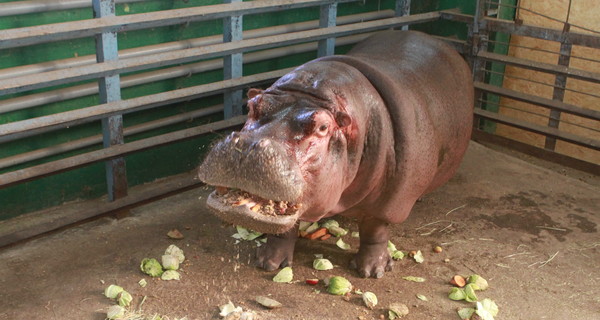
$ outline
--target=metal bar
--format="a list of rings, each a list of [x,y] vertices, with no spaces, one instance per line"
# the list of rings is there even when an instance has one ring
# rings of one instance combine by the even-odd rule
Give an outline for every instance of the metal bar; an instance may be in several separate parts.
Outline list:
[[[555,76],[555,86],[553,90],[553,100],[559,101],[563,101],[566,86],[567,78],[565,75],[559,74]],[[570,57],[572,46],[569,42],[562,42],[560,49],[560,54],[558,60],[558,65],[569,67]],[[552,109],[548,120],[548,127],[558,128],[560,122],[561,112],[560,110]],[[545,144],[545,148],[549,150],[554,150],[556,146],[556,139],[552,137],[546,137]]]
[[[86,37],[105,32],[120,32],[150,28],[201,21],[220,19],[233,15],[244,15],[261,13],[278,10],[303,8],[322,5],[337,2],[341,3],[357,1],[358,0],[264,0],[225,4],[213,5],[160,11],[148,13],[132,14],[124,16],[117,16],[99,21],[95,19],[60,23],[29,27],[9,29],[0,31],[0,49],[78,38]]]
[[[197,136],[243,124],[246,120],[246,116],[238,116],[232,118],[207,124],[192,128],[177,131],[157,136],[98,150],[31,167],[2,174],[0,174],[0,189],[24,182],[70,170],[94,163],[125,156],[129,154],[185,140],[197,137]]]
[[[395,12],[396,16],[405,16],[410,15],[410,12],[411,0],[396,0],[395,7]],[[408,30],[408,26],[402,26],[401,30]]]
[[[564,32],[561,30],[534,26],[523,24],[518,24],[512,21],[490,18],[484,18],[483,22],[490,31],[501,32],[519,35],[560,42],[566,41],[574,45],[579,45],[594,48],[600,48],[600,37],[593,35],[574,32]]]
[[[322,28],[336,27],[337,7],[337,3],[333,3],[328,5],[322,5],[320,8],[320,16],[319,27]],[[335,46],[335,38],[333,37],[323,39],[318,41],[318,57],[328,56],[334,54]]]
[[[0,17],[7,16],[13,16],[27,14],[73,9],[88,8],[92,6],[92,0],[55,0],[51,1],[45,0],[36,0],[34,1],[15,1],[7,3],[0,3]],[[132,3],[146,1],[148,0],[116,0],[115,3]]]
[[[535,124],[525,121],[508,117],[500,114],[477,108],[475,108],[474,111],[475,116],[487,119],[514,127],[546,136],[551,136],[557,139],[595,150],[600,151],[600,140],[596,140],[591,138],[583,137],[566,132],[560,131],[559,129]]]
[[[460,9],[453,9],[449,10],[443,10],[439,13],[441,13],[441,19],[465,23],[468,24],[473,24],[474,22],[474,17],[473,15],[463,14],[458,10]]]
[[[131,59],[106,62],[79,68],[51,71],[43,74],[43,78],[39,75],[29,75],[8,80],[0,80],[0,95],[19,92],[77,81],[86,80],[113,74],[137,71],[149,68],[160,67],[175,64],[192,62],[201,59],[207,59],[244,51],[259,50],[334,37],[338,37],[365,32],[369,32],[411,24],[439,20],[440,12],[430,12],[422,14],[391,18],[320,29],[292,33],[206,46],[199,48],[193,48]]]
[[[243,24],[243,16],[241,15],[226,17],[223,22],[223,42],[230,42],[241,41],[243,38],[242,28]],[[242,114],[242,90],[227,90],[224,94],[224,117],[228,118]],[[243,60],[242,53],[235,53],[224,56],[224,66],[223,70],[224,74],[224,79],[227,80],[241,77],[243,73]],[[224,0],[225,3],[236,3],[241,2],[241,0]]]
[[[0,114],[7,112],[24,109],[49,103],[57,102],[98,93],[98,87],[95,83],[90,83],[51,91],[33,94],[15,98],[3,100],[0,104]],[[121,88],[125,88],[152,82],[184,76],[223,68],[223,59],[216,59],[190,64],[148,72],[127,76],[121,78]],[[266,60],[303,52],[313,51],[317,49],[317,44],[314,42],[296,45],[250,53],[243,56],[244,63],[249,63]],[[367,33],[337,38],[336,42],[340,45],[356,43],[370,34]]]
[[[0,159],[0,169],[2,169],[59,154],[80,149],[102,143],[103,139],[102,134],[88,137],[59,144],[44,148],[31,151]],[[221,112],[223,112],[223,105],[215,105],[197,110],[176,115],[147,122],[133,126],[124,128],[123,133],[125,137],[152,130],[201,117]]]
[[[596,83],[600,83],[600,74],[579,69],[539,62],[508,56],[496,54],[488,52],[482,52],[477,56],[486,60],[499,62],[524,68],[548,73],[564,75],[570,78],[593,82]]]
[[[3,69],[0,70],[0,79],[6,79],[31,74],[37,74],[44,72],[92,64],[96,64],[96,59],[95,54],[73,58],[57,60]],[[222,43],[223,37],[219,35],[183,40],[127,49],[119,51],[119,58],[122,60],[153,54],[208,45],[213,44]],[[260,37],[306,30],[317,28],[319,25],[319,19],[297,23],[275,26],[244,31],[244,38],[251,39]],[[384,10],[337,17],[337,24],[341,25],[393,17],[395,13],[391,10]]]
[[[0,143],[10,141],[60,128],[68,127],[94,121],[117,114],[123,114],[153,108],[159,106],[180,102],[222,92],[227,88],[237,89],[259,84],[276,79],[293,69],[289,68],[244,77],[235,79],[227,80],[181,89],[144,96],[136,98],[89,107],[31,119],[0,125]]]
[[[479,143],[489,143],[502,146],[509,149],[513,150],[545,160],[550,161],[582,171],[588,172],[597,175],[600,170],[600,165],[592,163],[548,150],[536,147],[532,145],[480,130],[474,129],[472,133],[472,139]]]
[[[481,82],[474,82],[474,87],[477,89],[508,98],[519,101],[529,103],[548,108],[552,110],[557,110],[578,116],[600,121],[600,111],[583,108],[578,106],[565,103],[561,101],[547,99],[537,96],[527,94],[504,88],[499,87]]]
[[[189,173],[158,182],[134,187],[131,194],[124,198],[109,202],[99,199],[76,203],[63,205],[53,208],[27,214],[8,220],[0,221],[0,247],[20,241],[98,216],[133,208],[151,201],[157,200],[204,185],[194,175]]]
[[[109,201],[113,201],[116,199],[126,196],[128,187],[127,180],[125,158],[116,158],[106,161],[106,178],[108,193],[107,191]],[[112,116],[102,119],[102,126],[103,144],[105,148],[124,143],[122,114],[117,114]],[[100,34],[96,35],[96,43],[97,61],[102,62],[118,60],[118,51],[117,36],[116,32],[105,32]],[[120,82],[119,74],[105,76],[99,79],[99,93],[100,103],[107,103],[121,101]],[[95,18],[100,19],[107,17],[115,16],[115,4],[114,0],[93,0],[92,3]]]

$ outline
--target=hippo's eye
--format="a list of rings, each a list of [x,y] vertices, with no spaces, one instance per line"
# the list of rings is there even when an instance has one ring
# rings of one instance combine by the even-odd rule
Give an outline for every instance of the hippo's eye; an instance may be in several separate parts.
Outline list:
[[[324,136],[327,134],[329,127],[329,125],[327,124],[321,124],[321,125],[317,127],[317,131],[316,134],[323,137]]]

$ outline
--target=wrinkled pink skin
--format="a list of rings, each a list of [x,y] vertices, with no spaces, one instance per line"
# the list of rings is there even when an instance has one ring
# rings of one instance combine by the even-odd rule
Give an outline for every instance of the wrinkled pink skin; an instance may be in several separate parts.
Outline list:
[[[357,218],[359,222],[360,248],[350,264],[364,277],[381,277],[392,268],[392,261],[387,251],[388,224],[404,222],[418,198],[443,184],[455,173],[468,144],[472,123],[473,90],[469,68],[460,56],[449,46],[424,34],[416,32],[387,31],[379,33],[360,43],[346,55],[321,58],[303,65],[279,80],[263,93],[251,89],[249,119],[241,133],[283,142],[292,153],[300,167],[306,186],[301,198],[303,212],[299,220],[314,221],[339,214]],[[297,236],[297,226],[282,234],[269,236],[268,242],[258,249],[258,266],[270,270],[292,264],[294,246]],[[289,99],[293,101],[316,101],[320,104],[327,103],[325,108],[289,108],[270,113],[269,107],[271,99]],[[302,135],[294,126],[298,119],[310,119],[302,127]],[[303,111],[307,117],[299,116]]]

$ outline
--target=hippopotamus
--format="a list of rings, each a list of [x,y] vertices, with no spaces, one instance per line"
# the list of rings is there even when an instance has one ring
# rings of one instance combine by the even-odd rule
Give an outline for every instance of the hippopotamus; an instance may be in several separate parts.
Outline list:
[[[376,33],[355,45],[347,54],[327,56],[305,63],[279,79],[266,90],[248,89],[247,120],[240,132],[233,132],[214,145],[199,168],[199,180],[217,188],[207,199],[207,206],[223,220],[268,234],[266,244],[257,249],[257,266],[271,270],[291,265],[300,221],[315,221],[336,215],[352,217],[359,224],[360,246],[350,264],[363,277],[382,277],[393,265],[388,251],[389,225],[404,222],[418,199],[443,184],[454,175],[468,146],[473,122],[473,86],[469,67],[460,55],[446,43],[421,32],[391,30]]]

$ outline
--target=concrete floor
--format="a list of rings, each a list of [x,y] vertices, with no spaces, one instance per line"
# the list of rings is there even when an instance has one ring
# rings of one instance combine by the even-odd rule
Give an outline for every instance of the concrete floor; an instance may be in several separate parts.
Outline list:
[[[121,285],[134,296],[133,309],[138,310],[143,297],[142,313],[148,315],[159,313],[169,319],[218,319],[218,306],[229,301],[256,312],[264,319],[379,319],[391,302],[405,303],[411,312],[403,319],[458,319],[456,309],[471,304],[448,300],[447,294],[451,287],[448,282],[454,274],[479,274],[489,280],[489,289],[478,293],[479,297],[493,299],[501,309],[496,319],[600,319],[600,233],[600,190],[597,177],[573,172],[569,169],[540,167],[472,142],[459,172],[450,182],[419,202],[406,222],[392,227],[392,240],[401,250],[422,250],[426,261],[420,265],[407,258],[396,263],[395,268],[382,279],[362,279],[346,266],[358,246],[357,238],[344,237],[353,249],[344,252],[335,246],[335,240],[313,241],[302,239],[298,242],[294,264],[295,284],[277,284],[270,280],[276,272],[266,272],[252,267],[255,243],[235,244],[233,227],[224,225],[205,209],[203,201],[209,190],[196,189],[135,209],[130,217],[120,220],[105,218],[21,244],[0,250],[0,319],[104,319],[104,312],[112,303],[102,294],[105,287],[113,283]],[[146,257],[159,257],[171,242],[185,250],[187,261],[182,265],[181,280],[168,282],[152,279],[139,272],[139,262]],[[334,275],[345,276],[359,289],[376,293],[380,303],[372,311],[364,307],[358,294],[345,299],[327,294],[322,286],[312,287],[303,283],[306,278],[322,279]],[[337,266],[331,271],[316,271],[311,268],[315,253],[322,253]],[[265,310],[253,300],[256,295],[268,295],[284,304],[281,309]],[[186,237],[181,240],[170,240],[165,234],[172,228],[178,228]],[[418,276],[428,279],[423,284],[402,280],[403,276]],[[356,223],[349,219],[339,218],[343,227],[357,230]],[[136,283],[143,278],[149,282],[143,289]],[[435,245],[443,246],[442,253],[431,252]],[[416,294],[426,295],[428,302],[417,299]]]

